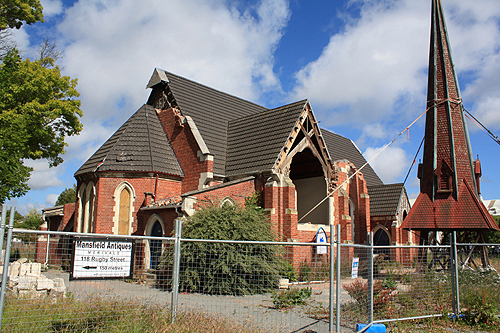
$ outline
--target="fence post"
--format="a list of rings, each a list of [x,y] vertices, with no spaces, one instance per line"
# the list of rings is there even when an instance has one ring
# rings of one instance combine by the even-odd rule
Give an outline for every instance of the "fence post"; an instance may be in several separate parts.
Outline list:
[[[7,208],[4,204],[2,207],[2,210],[0,224],[0,254],[2,253],[3,248],[4,236],[6,224],[5,222],[6,220]],[[0,262],[2,265],[5,257],[0,255]]]
[[[47,239],[46,252],[45,265],[44,263],[45,268],[47,268],[49,264],[49,254],[50,238],[50,234],[47,234]]]
[[[341,226],[342,225],[338,224],[336,230],[336,242],[337,246],[336,257],[336,332],[340,332],[340,296],[341,274],[341,245],[340,247],[341,241]]]
[[[0,333],[1,331],[1,324],[2,326],[4,308],[6,287],[8,275],[8,270],[12,237],[12,231],[14,223],[15,208],[11,207],[8,230],[6,244],[5,256],[3,268],[1,288],[0,291]]]
[[[181,246],[180,242],[182,231],[182,223],[181,219],[177,218],[174,222],[175,232],[174,255],[173,269],[172,284],[172,290],[171,311],[172,323],[175,323],[176,319],[177,311],[178,298],[179,280],[180,260],[180,256]]]
[[[329,298],[329,332],[333,332],[333,316],[334,310],[333,312],[334,291],[334,273],[335,275],[334,266],[335,261],[334,256],[334,241],[335,239],[333,226],[334,225],[330,224],[330,247],[329,251],[330,257],[330,269]]]
[[[460,314],[460,306],[459,287],[458,264],[458,258],[456,236],[456,231],[453,231],[452,238],[452,246],[453,256],[452,263],[453,267],[452,267],[454,274],[453,288],[454,294],[454,303],[453,301],[454,308],[454,312],[457,317],[458,318]]]
[[[373,232],[369,232],[369,256],[368,260],[369,264],[369,276],[368,274],[369,280],[368,282],[369,286],[369,306],[370,304],[369,312],[369,325],[366,326],[371,326],[373,323],[374,294],[373,285],[374,281],[373,270],[373,258],[374,254],[373,241]]]

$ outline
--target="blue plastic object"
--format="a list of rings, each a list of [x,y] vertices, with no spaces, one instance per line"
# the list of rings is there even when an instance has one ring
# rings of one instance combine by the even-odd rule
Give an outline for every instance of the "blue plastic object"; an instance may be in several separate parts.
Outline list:
[[[382,324],[374,324],[365,331],[363,332],[372,333],[387,333],[386,326]],[[358,323],[356,327],[356,331],[359,331],[364,328],[368,324],[360,324]]]

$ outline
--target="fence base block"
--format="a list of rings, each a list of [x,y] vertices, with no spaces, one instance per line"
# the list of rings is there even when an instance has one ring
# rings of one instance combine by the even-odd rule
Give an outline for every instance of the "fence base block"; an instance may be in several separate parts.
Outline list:
[[[387,333],[386,326],[382,324],[374,324],[366,330],[363,332],[372,333],[370,332],[379,333]],[[356,327],[356,331],[359,331],[363,329],[368,324],[360,324],[358,323]]]

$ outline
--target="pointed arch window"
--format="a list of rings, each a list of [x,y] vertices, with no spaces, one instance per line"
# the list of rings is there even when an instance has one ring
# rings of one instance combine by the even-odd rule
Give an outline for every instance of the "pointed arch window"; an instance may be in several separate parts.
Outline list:
[[[133,218],[132,214],[133,210],[133,204],[135,197],[135,192],[133,188],[129,183],[126,182],[121,184],[116,188],[114,197],[115,199],[115,213],[113,233],[120,235],[130,235],[132,232],[132,224]]]
[[[452,179],[453,171],[448,165],[445,160],[441,160],[441,161],[437,167],[435,174],[436,174],[437,178],[437,192],[440,193],[449,193],[453,191],[453,184]]]
[[[81,233],[90,233],[94,232],[93,223],[94,219],[93,219],[95,195],[95,189],[94,184],[91,180],[88,184],[83,183],[80,187],[78,193],[78,201],[79,205],[78,214],[78,227],[77,231]]]
[[[234,206],[235,204],[234,200],[230,197],[224,197],[226,198],[222,199],[219,205],[219,207],[224,208],[222,207],[229,206]]]
[[[351,241],[355,242],[356,231],[355,216],[355,206],[354,202],[350,197],[349,199],[349,215],[351,219]]]

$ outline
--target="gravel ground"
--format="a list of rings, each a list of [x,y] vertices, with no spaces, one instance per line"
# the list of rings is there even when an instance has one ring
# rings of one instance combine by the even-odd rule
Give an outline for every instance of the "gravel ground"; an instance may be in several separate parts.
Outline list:
[[[244,296],[216,296],[201,294],[192,294],[180,293],[178,299],[178,311],[194,310],[219,316],[258,328],[264,331],[279,332],[304,332],[311,333],[316,332],[321,333],[330,331],[328,321],[313,319],[307,315],[307,310],[327,306],[329,301],[329,287],[328,283],[306,285],[312,288],[312,296],[308,306],[297,306],[291,309],[283,310],[277,310],[273,308],[271,294]],[[60,277],[64,279],[67,291],[78,298],[93,296],[140,300],[146,304],[158,304],[170,307],[171,301],[171,293],[150,286],[127,282],[120,280],[75,280],[69,281],[69,274],[64,272],[54,270],[41,273],[50,278]],[[342,290],[341,296],[342,302],[350,299],[346,292]],[[343,328],[342,332],[353,332],[352,329]]]

